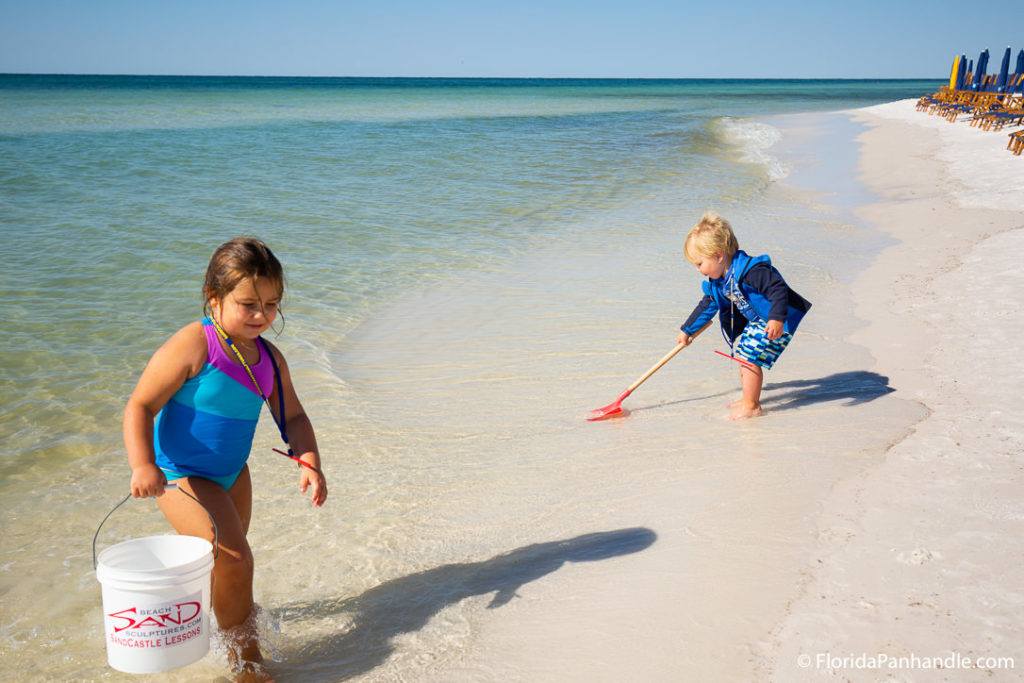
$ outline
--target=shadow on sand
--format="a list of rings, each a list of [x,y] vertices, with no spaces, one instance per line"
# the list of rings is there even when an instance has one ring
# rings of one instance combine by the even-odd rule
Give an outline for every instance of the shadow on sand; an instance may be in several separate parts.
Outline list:
[[[288,661],[273,667],[279,678],[294,677],[306,680],[343,680],[368,672],[386,661],[394,650],[393,639],[401,634],[418,631],[443,609],[468,597],[495,593],[487,608],[492,609],[508,604],[521,586],[556,571],[568,562],[592,562],[638,552],[650,547],[658,537],[653,530],[639,527],[583,535],[571,539],[526,546],[481,562],[446,565],[384,582],[358,596],[287,605],[276,611],[280,621],[337,618],[340,630],[303,645],[301,651],[286,654],[286,659],[296,663],[292,671]]]
[[[846,400],[846,407],[868,402],[895,391],[888,383],[888,377],[866,371],[849,371],[820,378],[765,384],[761,398],[761,405],[772,412],[832,401]],[[622,414],[615,417],[689,403],[700,402],[715,398],[726,397],[739,398],[740,388],[738,384],[734,390],[629,409],[623,408]]]
[[[868,402],[895,391],[888,383],[889,378],[873,372],[863,371],[849,371],[835,374],[821,378],[790,381],[765,385],[761,401],[762,405],[769,406],[774,410],[796,408],[817,403],[844,400],[846,407]]]

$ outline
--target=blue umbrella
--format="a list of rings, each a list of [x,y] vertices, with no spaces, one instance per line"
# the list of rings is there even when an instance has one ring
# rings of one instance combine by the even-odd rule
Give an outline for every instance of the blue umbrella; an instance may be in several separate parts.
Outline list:
[[[1011,55],[1011,47],[1008,46],[1005,51],[1002,61],[998,77],[995,84],[996,91],[1001,93],[1005,91],[1009,74],[1009,67]]]
[[[967,65],[967,59],[965,55],[961,55],[958,64],[958,69],[956,77],[955,86],[955,90],[962,90],[964,87],[964,81],[968,70]],[[1024,50],[1022,50],[1022,54],[1024,54]]]
[[[977,68],[973,88],[975,90],[979,90],[986,73],[989,54],[987,48],[979,54],[979,57],[977,63]]]
[[[1017,65],[1015,73],[1018,80],[1017,88],[1018,92],[1024,93],[1024,49],[1021,49],[1018,54],[1017,59]]]
[[[973,81],[973,59],[968,61],[967,71],[965,75],[964,90],[970,88]]]

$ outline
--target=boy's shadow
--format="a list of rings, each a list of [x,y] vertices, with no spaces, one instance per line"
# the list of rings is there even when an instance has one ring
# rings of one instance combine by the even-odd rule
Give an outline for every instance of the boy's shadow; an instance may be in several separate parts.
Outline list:
[[[785,409],[796,408],[812,404],[846,399],[845,405],[850,406],[868,402],[895,391],[888,383],[890,379],[877,373],[865,371],[849,371],[815,379],[790,381],[765,385],[764,389],[766,393],[761,400],[762,405],[776,405],[776,409]],[[788,390],[779,394],[779,390]]]
[[[645,550],[655,542],[657,535],[650,529],[639,527],[583,535],[567,540],[529,545],[481,562],[446,565],[384,582],[358,596],[292,604],[275,611],[279,620],[336,619],[339,630],[302,645],[299,652],[288,653],[285,659],[304,663],[289,673],[287,661],[279,666],[282,677],[293,673],[297,677],[319,680],[343,680],[369,671],[386,661],[394,649],[393,640],[401,634],[418,631],[443,609],[468,597],[495,593],[487,609],[499,608],[513,599],[520,587],[557,570],[568,562],[598,561]]]

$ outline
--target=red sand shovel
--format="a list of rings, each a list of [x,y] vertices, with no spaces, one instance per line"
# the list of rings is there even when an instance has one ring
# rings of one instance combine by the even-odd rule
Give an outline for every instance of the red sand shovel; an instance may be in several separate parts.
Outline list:
[[[667,354],[631,385],[612,403],[604,407],[592,411],[587,419],[589,421],[597,421],[625,413],[621,406],[622,401],[687,345],[680,343]],[[711,324],[710,322],[690,337],[690,343]]]

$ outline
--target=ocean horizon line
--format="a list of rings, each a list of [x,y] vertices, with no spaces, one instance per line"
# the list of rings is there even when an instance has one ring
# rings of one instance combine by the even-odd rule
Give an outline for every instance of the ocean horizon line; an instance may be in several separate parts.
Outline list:
[[[545,76],[360,76],[215,74],[78,73],[37,72],[0,72],[0,78],[95,79],[175,79],[210,80],[311,81],[419,83],[431,82],[491,83],[582,83],[586,84],[605,83],[746,83],[753,82],[802,83],[835,82],[865,83],[878,82],[945,81],[943,76],[901,77],[695,77]]]

